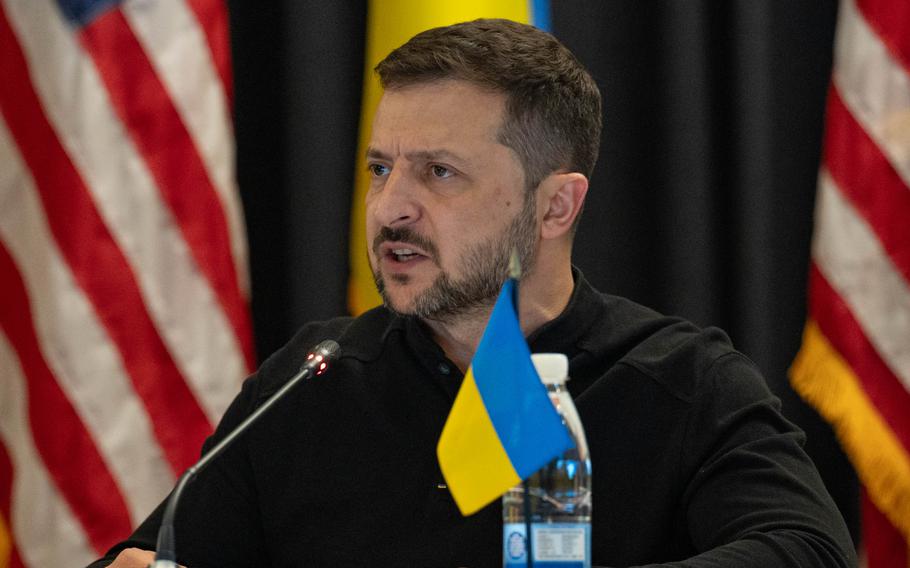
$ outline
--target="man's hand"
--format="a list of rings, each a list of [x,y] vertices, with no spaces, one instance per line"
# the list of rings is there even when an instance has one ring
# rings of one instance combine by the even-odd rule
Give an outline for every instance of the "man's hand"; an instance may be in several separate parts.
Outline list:
[[[112,564],[108,568],[147,568],[154,562],[154,552],[144,550],[136,548],[129,548],[120,552]]]
[[[149,551],[143,550],[136,548],[129,548],[120,552],[109,568],[147,568],[154,560],[154,553]]]

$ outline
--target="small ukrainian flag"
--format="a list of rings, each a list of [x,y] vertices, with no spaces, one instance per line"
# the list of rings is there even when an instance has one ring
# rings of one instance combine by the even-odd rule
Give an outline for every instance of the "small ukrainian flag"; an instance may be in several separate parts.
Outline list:
[[[440,467],[455,501],[463,515],[471,515],[535,472],[556,456],[575,445],[550,399],[531,361],[529,349],[519,326],[515,299],[517,287],[516,280],[510,278],[504,284],[473,359],[464,379],[438,442],[437,453]]]

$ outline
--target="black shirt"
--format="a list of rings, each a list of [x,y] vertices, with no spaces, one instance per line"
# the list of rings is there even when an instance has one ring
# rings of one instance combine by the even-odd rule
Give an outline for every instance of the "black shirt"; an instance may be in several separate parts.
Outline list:
[[[499,501],[469,517],[461,517],[445,485],[436,460],[436,443],[463,376],[418,320],[377,308],[355,319],[343,318],[307,325],[246,382],[206,447],[224,435],[294,374],[307,350],[323,339],[335,338],[343,352],[329,372],[299,386],[188,487],[177,514],[176,541],[180,562],[192,568],[246,566],[502,566],[502,521]],[[843,521],[802,447],[803,434],[785,419],[755,366],[717,329],[699,329],[683,320],[661,316],[627,300],[597,293],[576,270],[576,288],[565,312],[528,337],[532,352],[562,352],[570,358],[570,387],[590,445],[593,476],[592,548],[595,565],[626,566],[680,561],[673,566],[763,567],[856,565],[855,553]],[[161,506],[130,537],[93,566],[105,566],[126,546],[153,549],[161,513]]]

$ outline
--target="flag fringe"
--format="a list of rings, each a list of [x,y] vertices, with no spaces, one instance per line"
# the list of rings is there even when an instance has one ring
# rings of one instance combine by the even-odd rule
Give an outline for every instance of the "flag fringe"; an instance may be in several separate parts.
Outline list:
[[[12,547],[12,539],[11,532],[2,512],[0,512],[0,568],[5,568],[11,565]]]
[[[897,529],[910,541],[910,457],[863,390],[856,376],[847,363],[828,341],[814,321],[810,320],[804,330],[802,347],[790,369],[791,383],[798,394],[814,407],[832,426],[872,501]]]

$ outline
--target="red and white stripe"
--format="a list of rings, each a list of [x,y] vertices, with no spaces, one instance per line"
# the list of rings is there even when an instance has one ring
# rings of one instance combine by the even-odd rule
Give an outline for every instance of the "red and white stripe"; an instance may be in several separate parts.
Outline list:
[[[906,390],[910,390],[910,318],[894,316],[901,314],[910,314],[910,286],[895,266],[875,234],[873,227],[848,200],[842,187],[835,183],[828,171],[823,169],[820,175],[817,199],[816,234],[812,251],[814,261],[858,322],[864,334]],[[907,221],[910,230],[910,216]]]
[[[833,72],[833,80],[851,112],[863,126],[865,130],[903,179],[905,185],[910,186],[910,133],[907,113],[910,106],[910,28],[891,30],[892,26],[910,25],[908,16],[899,14],[901,1],[861,0],[862,12],[854,2],[842,2],[840,12],[835,47],[835,66]],[[887,32],[904,43],[891,49],[885,42],[892,38],[882,38],[877,34]],[[897,14],[882,13],[888,9],[897,9]]]
[[[905,0],[843,0],[840,5],[832,82],[828,98],[823,160],[819,181],[810,280],[810,316],[855,375],[864,393],[898,444],[890,462],[907,466],[910,453],[910,4]],[[869,566],[908,566],[907,549],[909,522],[898,517],[894,503],[910,502],[910,494],[886,498],[870,493],[869,498],[879,505],[894,526],[885,521],[875,523],[875,534],[865,533]],[[880,476],[894,480],[910,471],[906,466],[899,471],[859,471],[861,479]],[[893,488],[910,488],[910,479],[901,479]]]
[[[0,310],[0,447],[9,458],[10,509],[5,513],[0,499],[0,532],[11,532],[12,553],[27,566],[80,565],[126,535],[166,493],[177,475],[197,458],[200,444],[236,393],[253,360],[249,315],[245,236],[234,177],[226,7],[218,0],[131,1],[114,7],[81,29],[66,20],[53,0],[0,0],[0,283],[4,306]]]
[[[232,170],[217,165],[234,162],[234,145],[223,143],[233,137],[229,99],[225,90],[226,86],[216,73],[223,72],[214,66],[203,29],[195,24],[193,9],[201,10],[207,3],[194,1],[190,7],[181,0],[161,0],[147,3],[129,2],[123,8],[126,19],[134,31],[166,88],[203,159],[203,164],[225,213],[235,266],[243,293],[248,296],[249,292],[245,237],[242,214],[236,195],[236,185]],[[185,68],[197,70],[194,74],[184,73]],[[219,14],[201,17],[226,16],[223,11]]]
[[[80,566],[90,563],[95,552],[68,502],[64,499],[48,471],[47,466],[38,452],[29,422],[29,411],[26,404],[28,393],[28,379],[23,372],[16,352],[3,335],[0,335],[0,364],[5,378],[0,384],[0,435],[10,455],[12,468],[11,509],[7,525],[11,528],[15,545],[26,566]]]
[[[69,268],[55,246],[29,175],[16,155],[7,132],[0,121],[0,162],[8,166],[0,176],[0,184],[11,189],[7,197],[18,206],[0,210],[0,236],[31,297],[32,314],[39,343],[55,347],[44,351],[48,364],[66,396],[77,409],[98,445],[118,483],[131,498],[130,515],[133,522],[139,521],[157,503],[152,496],[161,494],[171,486],[175,478],[152,434],[151,420],[131,385],[118,353],[95,315],[92,306],[78,288]],[[98,403],[116,399],[117,405]],[[147,465],[137,470],[136,463]],[[150,492],[143,491],[144,487],[152,488]]]
[[[839,17],[832,86],[829,92],[822,172],[820,176],[812,260],[856,320],[864,336],[904,390],[910,391],[910,287],[910,71],[900,54],[890,50],[873,28],[886,28],[901,19],[885,21],[869,19],[889,12],[883,7],[895,3],[890,0],[862,1],[859,6],[852,0],[842,2]],[[910,6],[900,2],[904,7],[903,21],[910,23]]]

